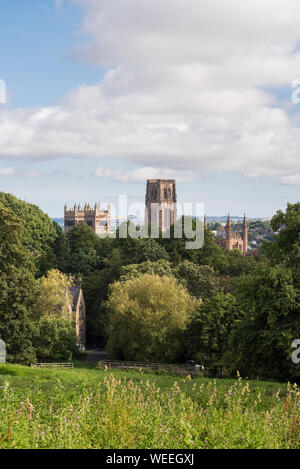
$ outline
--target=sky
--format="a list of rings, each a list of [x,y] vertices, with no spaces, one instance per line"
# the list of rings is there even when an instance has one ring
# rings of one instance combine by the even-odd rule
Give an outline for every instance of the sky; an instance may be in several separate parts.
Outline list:
[[[107,202],[116,203],[120,194],[127,195],[130,203],[144,201],[147,178],[176,178],[179,202],[204,203],[207,215],[241,215],[245,212],[250,217],[271,217],[276,211],[300,200],[300,2],[295,0],[163,0],[0,0],[0,189],[39,206],[52,217],[62,217],[64,204]]]

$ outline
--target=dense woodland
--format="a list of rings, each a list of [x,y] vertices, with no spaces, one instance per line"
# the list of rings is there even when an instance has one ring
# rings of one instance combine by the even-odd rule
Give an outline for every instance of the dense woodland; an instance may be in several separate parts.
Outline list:
[[[8,361],[26,364],[38,359],[51,360],[78,358],[74,326],[67,313],[68,288],[81,277],[87,312],[87,340],[90,345],[106,346],[110,357],[121,359],[180,363],[187,359],[193,359],[204,366],[212,374],[236,375],[237,369],[243,376],[285,380],[300,378],[300,366],[293,364],[291,343],[300,336],[300,203],[288,205],[285,213],[278,211],[271,221],[273,232],[281,229],[273,242],[264,242],[259,255],[245,257],[238,251],[227,251],[217,246],[210,230],[205,230],[205,244],[200,250],[185,250],[185,239],[174,239],[171,227],[171,239],[131,238],[98,238],[86,224],[78,225],[65,235],[60,227],[37,207],[19,200],[10,194],[0,193],[0,337],[7,343]]]

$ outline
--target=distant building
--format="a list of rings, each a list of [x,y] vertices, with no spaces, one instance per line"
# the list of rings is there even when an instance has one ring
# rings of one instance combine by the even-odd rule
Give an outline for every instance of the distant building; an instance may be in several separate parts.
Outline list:
[[[147,181],[146,197],[145,202],[146,206],[145,217],[145,223],[157,225],[161,231],[167,230],[170,226],[174,224],[177,218],[177,204],[176,181],[172,179],[151,179]]]
[[[72,305],[70,305],[70,311],[75,319],[76,335],[76,339],[77,345],[86,345],[86,309],[81,284],[81,280],[80,278],[76,286],[72,286],[69,290],[72,298]]]
[[[231,222],[230,215],[228,215],[227,223],[225,229],[225,237],[217,239],[217,244],[220,246],[229,250],[237,249],[247,256],[248,250],[248,226],[246,220],[246,216],[244,216],[243,224],[242,235],[238,232],[232,233],[232,227]]]
[[[80,205],[75,204],[73,208],[69,208],[65,204],[64,211],[64,230],[66,234],[69,231],[75,226],[81,223],[85,223],[93,230],[95,234],[99,235],[110,232],[111,222],[111,215],[110,206],[106,209],[101,209],[100,204],[96,203],[93,209],[91,208],[89,204],[85,204],[83,210]]]

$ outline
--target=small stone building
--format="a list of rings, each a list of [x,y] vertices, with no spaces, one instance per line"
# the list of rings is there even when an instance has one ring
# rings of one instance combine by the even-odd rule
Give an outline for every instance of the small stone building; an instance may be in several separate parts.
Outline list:
[[[70,307],[75,318],[76,335],[77,339],[77,345],[86,345],[86,310],[81,283],[80,279],[76,286],[72,286],[69,290],[72,298],[72,304]]]

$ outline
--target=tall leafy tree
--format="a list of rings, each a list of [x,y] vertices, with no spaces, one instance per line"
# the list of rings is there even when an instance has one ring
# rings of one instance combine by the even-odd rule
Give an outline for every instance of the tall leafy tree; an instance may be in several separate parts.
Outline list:
[[[70,320],[59,317],[42,317],[33,335],[33,343],[38,360],[45,361],[45,360],[58,361],[72,360],[73,355],[76,350],[76,334],[74,325]]]
[[[70,252],[69,271],[73,274],[77,274],[81,276],[88,276],[99,268],[101,258],[99,250],[100,248],[100,240],[88,225],[82,223],[71,229],[67,234],[67,239],[69,244]]]
[[[215,374],[223,367],[223,357],[229,346],[229,339],[232,328],[239,316],[236,298],[229,293],[219,292],[211,298],[206,298],[193,315],[188,329],[186,335],[186,343],[187,357],[192,358],[204,365],[206,369]]]
[[[0,201],[3,205],[5,207],[13,212],[18,220],[23,229],[22,234],[22,242],[31,252],[36,259],[38,256],[48,253],[52,242],[56,239],[56,231],[51,219],[37,206],[18,199],[12,195],[0,191]]]
[[[14,362],[30,363],[35,357],[35,352],[32,343],[32,337],[35,327],[35,323],[36,317],[34,316],[35,306],[38,294],[38,286],[35,277],[35,270],[31,254],[24,241],[23,232],[23,223],[12,211],[0,203],[0,338],[5,341],[7,346],[8,360]]]
[[[70,307],[72,304],[72,299],[69,288],[73,285],[74,279],[59,271],[54,269],[52,269],[44,276],[39,280],[40,288],[40,294],[37,305],[37,308],[40,315],[46,317],[58,317],[67,319],[71,317],[70,311]]]
[[[291,358],[292,350],[291,345],[293,341],[299,337],[300,325],[300,293],[294,281],[292,270],[282,266],[259,265],[255,272],[240,279],[236,288],[238,303],[244,314],[243,319],[237,323],[232,334],[230,351],[227,355],[227,365],[234,374],[237,369],[244,375],[283,379],[290,379],[300,375],[299,367],[293,364]]]
[[[111,357],[134,360],[165,362],[176,360],[182,353],[183,335],[188,323],[189,319],[198,303],[197,300],[192,299],[186,289],[178,284],[174,279],[167,277],[162,277],[152,274],[147,274],[122,282],[116,282],[112,285],[107,303],[107,319],[108,351]]]
[[[282,263],[294,269],[296,274],[300,272],[300,202],[293,204],[288,203],[286,212],[278,211],[271,220],[271,224],[272,228],[277,234],[273,243],[264,243],[263,249],[267,257],[274,263]],[[297,278],[299,282],[299,277],[297,274]]]

